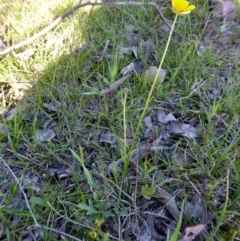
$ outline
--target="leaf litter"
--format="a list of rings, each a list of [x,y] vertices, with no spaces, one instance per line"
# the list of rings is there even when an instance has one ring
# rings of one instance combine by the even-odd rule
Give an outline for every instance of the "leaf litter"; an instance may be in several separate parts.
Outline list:
[[[144,65],[145,62],[147,61],[151,54],[152,48],[152,44],[151,39],[147,39],[149,40],[143,41],[141,43],[141,48],[144,55],[143,59],[136,59],[125,67],[121,69],[120,74],[123,77],[111,84],[110,85],[109,87],[101,90],[101,94],[107,94],[111,92],[116,91],[117,88],[121,86],[124,82],[130,78],[131,74],[135,73],[139,73],[142,72]],[[137,55],[137,52],[135,50],[134,54],[136,58]]]
[[[169,145],[171,137],[175,134],[185,138],[195,139],[200,130],[196,127],[194,127],[190,124],[182,123],[177,119],[172,112],[158,111],[156,113],[146,116],[144,120],[146,127],[140,147],[135,149],[130,155],[131,163],[138,163],[143,158],[157,152],[164,153],[165,151],[173,153],[173,150],[177,147],[174,145]],[[156,230],[156,223],[160,223],[159,219],[148,217],[145,220],[147,226],[143,224],[140,238],[143,240],[149,239],[162,240],[166,237],[167,232],[165,232],[163,236],[159,235],[159,230]],[[39,142],[51,141],[55,136],[55,132],[48,125],[52,123],[48,120],[45,120],[43,124],[43,128],[36,131],[37,135],[35,137]],[[47,172],[49,176],[56,177],[61,180],[69,177],[72,173],[71,169],[62,165],[55,167],[47,166]],[[109,144],[111,148],[115,149],[118,147],[118,143],[121,138],[110,132],[100,132],[98,141],[100,145],[105,144]],[[52,102],[42,104],[44,108],[53,113],[57,111],[56,103]],[[163,194],[167,196],[171,199],[171,196],[159,187],[156,190],[156,195],[161,198]],[[166,225],[164,222],[160,224],[166,231],[166,226],[173,233],[176,226],[176,221],[174,225],[170,224]],[[167,206],[173,204],[173,200],[166,203],[166,208],[173,216],[175,215],[173,210]],[[150,143],[151,138],[154,132],[157,132],[157,137]],[[28,116],[28,120],[32,121],[37,115]],[[192,206],[185,212],[193,212],[193,217],[196,217],[195,211],[190,211]],[[123,159],[116,160],[116,166],[120,165]],[[148,195],[154,195],[153,189]],[[46,118],[38,114],[39,118]],[[110,171],[113,164],[109,164]],[[169,213],[165,217],[170,218]],[[130,138],[128,144],[132,143]],[[28,177],[26,182],[30,183]],[[70,183],[69,188],[73,188]],[[90,189],[86,186],[86,190]],[[93,114],[95,116],[95,110]],[[145,198],[148,197],[146,194]]]
[[[145,130],[141,140],[140,147],[136,147],[133,151],[130,156],[132,163],[137,163],[145,157],[151,157],[154,153],[158,152],[164,156],[173,156],[175,163],[182,163],[182,160],[191,159],[185,162],[189,164],[194,163],[194,153],[186,148],[178,147],[176,137],[181,140],[186,138],[193,141],[197,141],[198,134],[202,131],[197,123],[190,123],[180,119],[174,112],[164,106],[164,110],[154,112],[144,118]],[[177,224],[172,221],[166,224],[158,219],[148,215],[143,217],[143,222],[140,227],[134,226],[130,229],[136,240],[139,238],[138,229],[140,229],[140,240],[165,240],[168,230],[173,233]],[[138,57],[135,46],[131,47],[126,47],[121,54],[125,55],[133,55],[135,59],[122,73],[123,77],[135,73],[141,73],[144,69],[144,63],[137,59]],[[106,144],[111,148],[116,149],[121,138],[110,132],[105,132],[91,131],[99,137],[98,141],[100,145]],[[200,219],[202,215],[203,209],[200,202],[195,202],[191,200],[187,202],[185,213],[194,219]],[[72,172],[70,168],[64,167],[60,164],[53,167],[47,167],[48,175],[53,177],[58,176],[59,180],[70,176]],[[47,141],[52,141],[55,136],[55,132],[50,128],[48,128],[48,121],[45,121],[42,129],[38,129],[38,141],[42,142]],[[209,91],[208,97],[211,101],[222,96],[222,92],[216,87],[203,86],[197,93],[200,99],[204,100],[205,96],[201,91]],[[196,226],[186,228],[186,233],[180,241],[189,241],[194,239],[205,227],[204,223]],[[110,219],[106,219],[105,225],[107,226],[106,230],[111,231],[117,238],[117,228],[113,225],[114,220]],[[55,113],[58,109],[54,102],[43,103],[43,107]],[[129,45],[131,46],[137,42],[139,38],[138,32],[134,40],[134,34],[129,34]],[[166,213],[166,218],[172,219],[167,210],[157,201],[155,206],[162,208]],[[233,34],[228,29],[228,25],[221,25],[222,32]],[[150,82],[153,75],[149,69],[145,73]],[[104,93],[105,94],[116,90],[125,80],[111,88],[111,91]],[[159,77],[159,82],[162,83],[166,74],[166,70],[163,70],[163,76]],[[25,184],[30,184],[33,180],[26,176]],[[117,166],[121,165],[122,158],[115,162]],[[95,155],[97,161],[101,160],[102,155]],[[158,212],[152,206],[148,211],[154,210],[154,215]],[[94,116],[99,110],[94,110],[90,113]],[[164,230],[163,234],[159,231],[160,227]],[[154,70],[156,72],[156,66],[151,66]],[[11,113],[9,121],[14,117]],[[132,144],[130,138],[128,144]],[[226,14],[219,14],[226,17]],[[83,190],[88,190],[88,186]],[[107,55],[105,52],[103,58]],[[106,225],[107,222],[112,224]],[[32,116],[29,120],[33,120]],[[223,187],[223,195],[225,190]],[[217,197],[220,194],[216,193]],[[157,136],[152,138],[155,134]],[[106,163],[110,162],[108,159]],[[147,52],[146,50],[145,57]]]
[[[189,227],[188,226],[185,230],[185,234],[183,238],[178,241],[193,241],[197,235],[198,235],[205,229],[205,225],[204,224],[200,224],[195,226]]]

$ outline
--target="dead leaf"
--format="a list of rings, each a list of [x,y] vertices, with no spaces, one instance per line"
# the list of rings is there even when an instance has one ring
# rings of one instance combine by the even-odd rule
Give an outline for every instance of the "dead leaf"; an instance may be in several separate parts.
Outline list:
[[[186,137],[193,139],[197,137],[197,134],[200,130],[197,128],[196,128],[189,124],[180,123],[177,121],[171,121],[171,133],[176,134],[180,134]]]
[[[134,25],[130,24],[125,26],[126,30],[128,36],[127,37],[129,46],[132,46],[140,40],[141,34],[140,32],[135,30],[134,32]]]
[[[151,232],[152,240],[161,241],[161,237],[160,236],[155,228],[154,218],[152,216],[148,216],[146,220],[147,227]]]
[[[11,126],[9,125],[5,125],[7,124],[0,123],[0,133],[4,135],[8,135],[11,129]]]
[[[57,111],[57,106],[59,106],[60,106],[60,102],[57,103],[57,105],[56,107],[56,105],[53,101],[48,103],[43,103],[43,107],[52,111],[56,112]]]
[[[165,123],[166,113],[164,111],[160,110],[159,112],[158,110],[157,117],[158,122],[165,124],[163,123]]]
[[[235,14],[236,8],[233,2],[229,1],[225,1],[223,2],[219,5],[215,11],[213,16],[216,18],[223,18],[225,20],[232,20]]]
[[[193,125],[187,124],[182,124],[182,135],[186,137],[194,139],[196,136],[197,138],[197,134],[200,130],[201,129],[191,126]]]
[[[215,41],[215,42],[219,44],[224,45],[228,44],[230,40],[230,36],[226,35],[222,35],[222,36],[217,37]]]
[[[170,22],[167,24],[170,26],[168,26],[165,24],[161,25],[160,28],[163,32],[169,33],[172,26],[172,23]],[[170,28],[169,29],[169,27],[170,27]]]
[[[143,139],[147,139],[151,137],[152,135],[152,133],[154,129],[154,127],[150,116],[146,116],[143,120],[147,128],[144,133]]]
[[[200,204],[198,203],[194,203],[188,202],[186,206],[186,211],[188,215],[189,216],[194,219],[197,220],[201,218],[202,218],[203,214],[203,210]]]
[[[14,116],[16,111],[16,107],[15,107],[11,109],[4,114],[6,115],[4,115],[6,120],[12,120]]]
[[[138,56],[137,51],[137,47],[135,46],[131,46],[133,47],[122,47],[120,51],[120,54],[123,55],[129,55],[133,53],[134,57],[137,58]]]
[[[185,148],[187,149],[177,148],[178,149],[174,152],[173,153],[173,157],[172,155],[174,163],[174,164],[178,165],[179,164],[189,164],[193,162],[194,160],[194,153],[190,150],[192,149]]]
[[[174,114],[170,113],[166,115],[166,113],[164,111],[160,110],[159,112],[158,110],[157,118],[158,122],[163,123],[161,124],[165,124],[170,121],[177,121],[177,119],[172,115]]]
[[[151,66],[145,71],[144,75],[147,79],[149,83],[153,83],[154,80],[158,72],[158,68],[155,66]],[[163,82],[166,75],[167,71],[163,69],[161,69],[158,75],[158,77],[157,81],[160,83],[162,83]]]
[[[152,120],[150,116],[146,116],[143,120],[145,124],[147,127],[148,128],[152,128],[153,126]]]
[[[113,133],[108,131],[109,132],[104,132],[100,133],[99,139],[99,143],[107,143],[112,145],[110,146],[115,146],[117,143],[117,139],[116,137]]]
[[[72,172],[69,168],[64,166],[61,166],[57,168],[53,167],[48,168],[48,175],[51,176],[58,176],[59,180],[60,179],[70,176],[70,175]]]
[[[51,129],[39,129],[35,132],[34,139],[41,142],[50,141],[51,139],[55,137],[55,132]]]
[[[157,118],[158,122],[162,124],[168,124],[170,127],[170,133],[175,134],[179,134],[186,137],[194,139],[197,135],[199,133],[200,129],[195,127],[190,124],[181,123],[176,119],[172,113],[167,114],[163,111],[162,110],[158,111]]]
[[[151,54],[152,48],[152,44],[151,39],[149,39],[145,41],[142,41],[141,45],[142,51],[144,55],[143,60],[141,59],[136,59],[131,63],[122,69],[120,72],[121,75],[124,76],[128,75],[134,72],[139,73],[141,72],[144,65],[146,61],[147,61]],[[137,54],[136,52],[135,55]]]
[[[125,67],[123,68],[122,69],[120,72],[121,75],[124,76],[131,74],[134,70],[134,63],[133,62],[131,63]]]
[[[165,120],[165,124],[166,123],[170,121],[176,121],[177,120],[172,113],[170,113],[166,116]]]
[[[27,187],[38,193],[39,193],[41,189],[39,185],[39,184],[41,180],[40,179],[37,175],[32,175],[31,173],[27,173],[24,177],[23,175],[21,182],[22,180],[22,185],[25,187]]]
[[[128,33],[133,32],[134,28],[134,25],[130,24],[129,24],[125,26],[126,30]]]
[[[195,226],[189,227],[188,226],[185,230],[185,234],[183,238],[178,241],[190,241],[194,240],[197,235],[198,235],[204,230],[205,226],[204,224],[200,224]]]

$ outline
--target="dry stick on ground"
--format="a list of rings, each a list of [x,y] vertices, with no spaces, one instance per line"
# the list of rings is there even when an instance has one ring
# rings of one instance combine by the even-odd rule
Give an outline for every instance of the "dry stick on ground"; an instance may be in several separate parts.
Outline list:
[[[111,84],[110,84],[108,88],[104,89],[101,90],[101,94],[103,95],[111,92],[115,90],[121,85],[132,75],[130,74],[127,75],[123,77]]]
[[[87,6],[101,6],[105,5],[110,6],[147,6],[154,7],[157,11],[160,17],[169,28],[170,29],[171,27],[168,22],[166,18],[163,15],[159,7],[156,3],[150,2],[151,3],[131,2],[93,2],[81,3],[81,0],[79,3],[54,21],[48,26],[36,34],[29,38],[23,41],[4,50],[0,52],[0,56],[4,56],[12,51],[27,45],[29,44],[38,38],[42,36],[54,28],[61,22],[66,18],[72,14],[77,10],[80,8]]]
[[[107,49],[110,42],[110,40],[107,40],[103,50],[99,59],[98,62],[101,62],[106,54]]]

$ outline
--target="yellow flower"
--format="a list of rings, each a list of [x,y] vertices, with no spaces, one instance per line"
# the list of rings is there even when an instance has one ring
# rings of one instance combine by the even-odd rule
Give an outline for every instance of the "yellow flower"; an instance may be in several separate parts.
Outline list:
[[[194,5],[190,5],[188,1],[186,0],[172,0],[172,4],[173,10],[176,14],[181,15],[189,14],[191,11],[195,9],[195,6]]]
[[[89,230],[88,235],[89,240],[93,241],[97,239],[98,237],[98,233],[94,231],[90,231]]]
[[[95,221],[95,225],[98,230],[102,227],[101,226],[104,222],[104,220],[100,219],[96,219]]]

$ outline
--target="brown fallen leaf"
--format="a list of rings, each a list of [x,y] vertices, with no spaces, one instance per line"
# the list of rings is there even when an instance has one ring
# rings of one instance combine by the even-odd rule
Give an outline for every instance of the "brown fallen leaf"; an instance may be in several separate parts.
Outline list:
[[[144,75],[147,79],[150,82],[148,83],[153,83],[154,80],[157,74],[158,70],[159,69],[155,66],[151,66],[145,71]],[[162,83],[163,82],[166,75],[167,71],[163,69],[161,69],[158,75],[158,77],[157,81],[160,83]]]
[[[220,35],[222,36],[218,36],[218,39],[217,37],[215,42],[219,44],[224,45],[228,44],[230,40],[230,36],[224,35]]]
[[[123,77],[128,75],[134,72],[135,66],[134,67],[134,62],[131,62],[130,64],[121,69],[120,73]]]
[[[15,107],[9,110],[5,113],[4,114],[5,119],[8,120],[12,120],[16,112],[17,108]]]
[[[55,103],[52,101],[48,103],[43,103],[43,107],[54,112],[56,112],[57,111],[57,107],[61,105],[61,103],[59,102]]]
[[[216,18],[223,18],[225,20],[232,20],[235,14],[236,10],[236,8],[233,2],[229,1],[225,1],[223,2],[218,6],[214,12],[214,15],[212,15]]]
[[[204,224],[200,224],[195,226],[189,227],[188,226],[185,230],[185,234],[183,238],[178,241],[190,241],[194,240],[197,235],[198,235],[204,230],[205,226]]]
[[[152,43],[151,39],[149,39],[145,41],[142,41],[141,46],[142,51],[144,54],[144,55],[143,59],[136,59],[128,65],[121,70],[120,73],[123,76],[130,74],[134,72],[139,73],[141,72],[144,66],[144,63],[147,62],[147,61],[151,54],[152,48]],[[134,54],[137,55],[137,52]]]
[[[168,26],[172,27],[172,23],[171,22],[167,23],[169,24],[169,26],[165,24],[164,22],[164,24],[160,26],[160,29],[164,32],[169,33],[171,28],[168,28],[170,27]]]
[[[34,139],[40,142],[52,141],[50,140],[56,136],[55,132],[51,129],[47,129],[49,128],[45,129],[40,129],[36,130],[35,134],[34,135]]]

